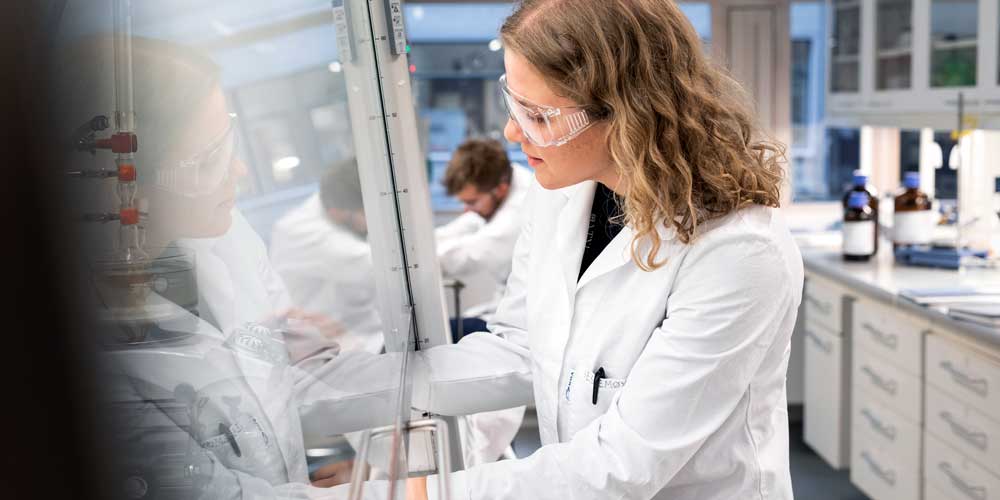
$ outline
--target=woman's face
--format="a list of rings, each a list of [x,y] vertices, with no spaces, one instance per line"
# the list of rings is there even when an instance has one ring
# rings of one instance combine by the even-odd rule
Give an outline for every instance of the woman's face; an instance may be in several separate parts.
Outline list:
[[[144,194],[149,201],[149,232],[158,240],[164,242],[179,238],[201,238],[221,236],[228,231],[232,223],[231,211],[234,206],[237,194],[236,187],[240,179],[247,174],[247,168],[236,155],[231,163],[222,167],[229,169],[224,181],[216,185],[201,186],[196,192],[188,175],[178,180],[176,189],[170,190],[150,186]],[[201,108],[193,114],[190,127],[182,134],[173,154],[166,165],[157,165],[156,168],[172,168],[177,162],[194,157],[205,150],[214,139],[224,136],[231,122],[222,88],[216,88]]]
[[[614,167],[607,144],[608,123],[596,122],[582,133],[561,146],[539,147],[528,142],[518,125],[509,118],[503,132],[508,141],[520,143],[530,165],[534,168],[536,179],[545,189],[557,189],[573,185],[586,180],[595,180],[614,190],[618,188],[619,178]],[[578,104],[553,92],[536,69],[521,56],[508,49],[504,55],[507,83],[511,90],[536,104],[557,107],[571,107]]]

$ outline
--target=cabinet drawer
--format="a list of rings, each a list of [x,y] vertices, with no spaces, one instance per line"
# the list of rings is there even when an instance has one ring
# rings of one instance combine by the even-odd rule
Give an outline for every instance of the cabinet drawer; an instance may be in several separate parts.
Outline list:
[[[927,339],[926,366],[928,383],[983,412],[995,420],[1000,421],[1000,363],[958,344],[939,335],[930,335]]]
[[[899,368],[868,352],[855,346],[853,353],[853,366],[852,381],[854,389],[865,391],[875,397],[891,410],[896,412],[912,422],[921,423],[923,414],[922,399],[922,381],[915,376],[905,372]]]
[[[965,500],[1000,500],[1000,478],[995,477],[973,461],[968,459],[930,433],[925,433],[925,440],[926,452],[924,456],[924,473],[928,482],[934,485],[949,497]]]
[[[895,457],[874,445],[875,439],[862,430],[858,430],[861,434],[858,440],[858,446],[852,449],[852,459],[850,473],[850,480],[873,500],[908,500],[920,498],[921,475],[918,468],[908,467]]]
[[[987,417],[981,412],[929,385],[926,392],[926,429],[963,454],[977,461],[995,475],[1000,476],[1000,424]]]
[[[927,330],[927,326],[905,315],[894,311],[891,307],[868,301],[858,301],[853,305],[851,334],[855,343],[912,374],[921,375],[923,366],[923,339]]]
[[[957,498],[945,493],[941,488],[938,488],[936,484],[932,483],[925,478],[924,483],[924,500],[968,500],[965,498]]]
[[[849,462],[849,418],[846,392],[849,385],[845,376],[847,371],[843,359],[845,352],[843,339],[821,330],[805,326],[804,364],[805,376],[803,431],[805,442],[831,466],[838,469],[846,467]]]
[[[843,329],[842,320],[842,294],[836,289],[822,281],[818,281],[814,278],[810,278],[806,282],[803,298],[805,306],[806,324],[818,328],[825,329],[840,336]]]
[[[921,427],[879,403],[879,398],[864,391],[854,391],[852,410],[852,447],[864,445],[858,439],[867,439],[871,446],[892,456],[905,468],[918,470],[921,466],[920,458],[922,434]]]

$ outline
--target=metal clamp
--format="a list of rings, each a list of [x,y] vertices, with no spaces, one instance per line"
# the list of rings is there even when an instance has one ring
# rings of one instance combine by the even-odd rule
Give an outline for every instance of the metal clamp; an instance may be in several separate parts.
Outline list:
[[[806,329],[805,332],[807,337],[818,347],[823,351],[829,354],[832,350],[832,346],[828,343],[823,341],[817,334],[810,330]]]
[[[866,408],[861,412],[869,421],[873,429],[880,434],[892,441],[894,441],[896,436],[896,431],[895,427],[884,423],[874,415]]]
[[[874,474],[891,486],[895,486],[896,480],[896,475],[894,471],[885,469],[872,458],[867,451],[861,453],[861,458],[866,461]]]
[[[361,438],[360,448],[356,457],[348,496],[349,500],[362,500],[365,480],[364,474],[366,469],[363,465],[367,463],[371,443],[374,439],[391,438],[398,440],[403,432],[425,432],[431,434],[435,441],[437,464],[438,486],[438,497],[444,500],[451,500],[450,485],[451,461],[449,453],[450,447],[447,421],[436,418],[408,422],[404,427],[392,425],[364,431]],[[389,498],[397,498],[394,489],[395,481],[391,481]],[[394,479],[398,479],[401,474],[390,474]],[[394,464],[399,462],[394,460]]]
[[[967,428],[955,420],[954,416],[949,411],[943,411],[938,415],[950,426],[953,433],[976,448],[982,451],[986,451],[988,443],[988,437],[986,433],[974,431]]]
[[[898,336],[895,334],[888,334],[879,330],[867,322],[863,322],[862,327],[870,332],[875,341],[893,350],[897,350],[898,344]]]
[[[988,394],[988,381],[984,378],[975,378],[970,375],[959,370],[949,361],[942,361],[939,366],[943,369],[949,372],[954,382],[980,396],[986,398]]]
[[[972,486],[963,479],[953,470],[953,466],[948,462],[939,462],[938,467],[949,479],[953,486],[970,499],[977,500],[985,500],[987,497],[987,488],[980,486]]]
[[[866,373],[870,378],[873,384],[884,391],[894,396],[897,394],[898,386],[897,382],[893,380],[886,380],[874,372],[870,367],[866,365],[862,368],[862,372]]]

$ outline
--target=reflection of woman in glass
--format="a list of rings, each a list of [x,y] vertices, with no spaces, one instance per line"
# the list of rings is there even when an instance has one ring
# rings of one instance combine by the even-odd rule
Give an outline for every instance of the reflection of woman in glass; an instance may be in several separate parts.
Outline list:
[[[139,199],[146,200],[147,249],[177,245],[194,250],[200,306],[195,337],[189,341],[146,348],[113,350],[105,359],[111,387],[128,387],[133,397],[122,404],[140,404],[140,416],[111,430],[115,434],[134,432],[140,423],[159,421],[156,433],[139,433],[143,438],[125,443],[117,456],[168,456],[164,449],[183,450],[179,456],[194,468],[187,478],[191,498],[273,498],[304,493],[309,483],[303,440],[301,405],[306,396],[337,395],[335,386],[326,386],[320,377],[335,364],[356,371],[335,346],[300,316],[289,320],[283,312],[290,305],[283,284],[270,266],[263,242],[234,208],[239,179],[248,172],[238,156],[236,117],[228,113],[216,66],[200,54],[155,40],[135,39],[134,44],[135,89],[139,131]],[[109,39],[97,39],[75,46],[64,68],[66,80],[77,89],[66,109],[76,123],[108,107],[99,91],[110,73],[96,54],[108,54]],[[346,482],[351,468],[346,464],[322,472],[323,486]],[[143,479],[156,487],[165,476],[150,472]],[[171,421],[183,432],[163,431],[163,423]],[[84,60],[88,66],[73,70]]]
[[[785,376],[803,276],[801,258],[779,211],[782,147],[762,140],[736,85],[707,60],[697,34],[677,5],[670,0],[523,1],[501,28],[506,74],[499,81],[510,116],[504,135],[520,144],[542,188],[532,192],[504,298],[488,333],[471,334],[455,345],[436,347],[419,353],[427,368],[414,379],[414,406],[451,415],[534,402],[543,446],[529,457],[483,465],[452,474],[452,497],[479,499],[633,499],[710,500],[791,498]]]

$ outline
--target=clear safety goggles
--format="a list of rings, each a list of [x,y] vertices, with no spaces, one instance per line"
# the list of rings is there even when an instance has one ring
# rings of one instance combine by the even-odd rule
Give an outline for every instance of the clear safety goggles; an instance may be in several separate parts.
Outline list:
[[[162,168],[156,171],[156,186],[173,193],[188,197],[198,197],[213,193],[229,179],[233,165],[239,155],[238,140],[237,115],[230,113],[228,126],[222,134],[213,140],[201,151],[188,159],[180,161],[176,166]]]
[[[540,147],[560,146],[568,142],[591,126],[593,122],[587,111],[580,107],[565,107],[561,108],[536,104],[518,94],[509,88],[505,74],[499,78],[500,88],[505,106],[510,117],[520,129],[527,140],[534,145]]]

